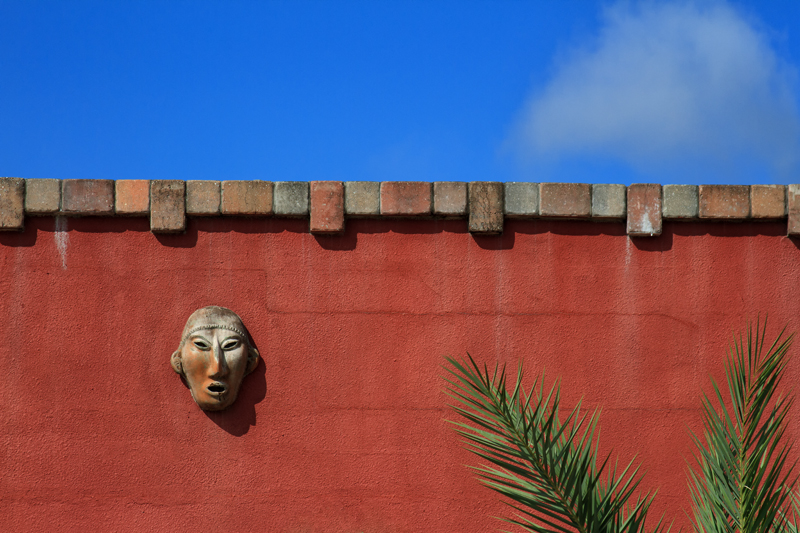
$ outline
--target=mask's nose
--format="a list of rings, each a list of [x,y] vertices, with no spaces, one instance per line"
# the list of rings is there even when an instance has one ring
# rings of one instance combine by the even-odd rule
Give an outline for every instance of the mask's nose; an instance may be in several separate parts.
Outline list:
[[[212,379],[217,379],[222,378],[228,375],[228,367],[223,349],[222,349],[218,340],[214,339],[211,350],[210,373],[209,377]]]

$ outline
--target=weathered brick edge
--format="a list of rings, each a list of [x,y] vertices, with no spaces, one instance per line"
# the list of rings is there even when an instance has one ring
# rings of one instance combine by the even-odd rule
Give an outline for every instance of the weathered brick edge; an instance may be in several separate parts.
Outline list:
[[[143,180],[81,180],[0,178],[0,230],[23,230],[25,216],[149,216],[153,233],[172,233],[185,231],[185,218],[204,216],[297,217],[309,219],[309,232],[316,234],[332,234],[344,232],[346,218],[466,218],[471,233],[497,234],[503,232],[504,218],[527,219],[534,218],[609,221],[625,221],[628,234],[635,237],[649,237],[661,234],[662,220],[759,221],[787,219],[787,235],[800,236],[800,185],[677,185],[637,184],[629,186],[610,184],[491,182],[356,182],[322,181],[299,182]]]

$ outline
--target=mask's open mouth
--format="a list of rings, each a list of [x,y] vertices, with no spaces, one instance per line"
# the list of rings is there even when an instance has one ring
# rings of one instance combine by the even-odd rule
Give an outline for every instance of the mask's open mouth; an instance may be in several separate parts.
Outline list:
[[[214,382],[206,388],[208,392],[214,395],[219,395],[225,393],[227,390],[227,386],[223,383],[218,382]]]

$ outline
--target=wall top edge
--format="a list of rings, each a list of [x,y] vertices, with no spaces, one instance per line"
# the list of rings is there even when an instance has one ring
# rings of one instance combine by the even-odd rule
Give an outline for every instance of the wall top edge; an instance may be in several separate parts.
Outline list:
[[[16,176],[0,176],[0,179],[20,179],[27,182],[36,181],[95,181],[110,182],[171,181],[220,183],[230,181],[249,182],[286,183],[322,183],[326,182],[335,183],[423,183],[431,184],[440,183],[500,183],[504,184],[515,183],[528,183],[537,184],[545,183],[576,184],[600,186],[611,185],[618,185],[627,186],[623,184],[582,182],[556,182],[501,180],[458,181],[438,180],[431,181],[423,180],[308,180],[273,180],[251,179],[242,180],[238,179],[160,179],[153,180],[149,179],[75,178],[28,178]],[[779,187],[787,187],[789,184],[739,184],[729,183],[686,184],[670,182],[666,183],[648,182],[637,182],[630,185],[649,184],[657,184],[663,186],[697,187],[702,186],[727,187],[747,187],[756,186]]]
[[[700,220],[728,222],[786,220],[788,236],[800,235],[800,184],[770,185],[592,184],[585,183],[527,182],[320,181],[162,180],[29,179],[0,177],[0,230],[23,230],[25,216],[148,216],[154,233],[184,232],[187,217],[243,216],[250,217],[291,217],[308,219],[310,233],[342,233],[347,218],[396,217],[429,219],[444,218],[466,218],[471,233],[502,233],[504,218],[552,218],[574,220],[617,221],[626,223],[628,234],[636,237],[655,236],[661,233],[663,220]]]

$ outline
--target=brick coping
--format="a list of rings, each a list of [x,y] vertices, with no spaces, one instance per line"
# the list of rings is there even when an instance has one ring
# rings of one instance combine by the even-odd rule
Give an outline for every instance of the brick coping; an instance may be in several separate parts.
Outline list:
[[[787,220],[787,235],[800,236],[800,185],[698,185],[542,183],[518,182],[368,182],[313,181],[309,182],[138,180],[76,180],[0,178],[0,230],[23,230],[25,216],[148,216],[153,233],[179,233],[185,230],[187,216],[198,217],[231,216],[301,217],[309,219],[309,232],[316,234],[336,234],[344,231],[346,219],[356,217],[467,218],[470,233],[502,234],[504,218],[546,218],[624,222],[629,236],[645,237],[661,235],[663,220],[756,221]]]

